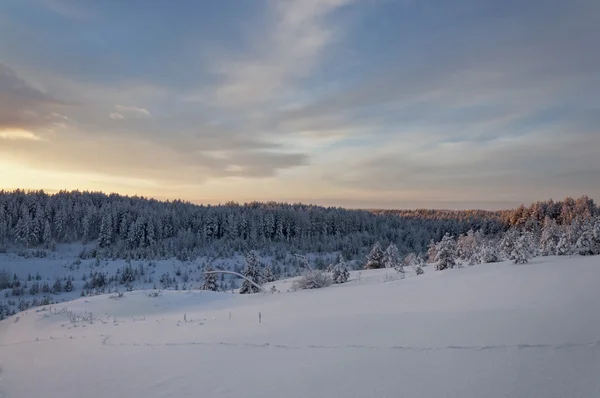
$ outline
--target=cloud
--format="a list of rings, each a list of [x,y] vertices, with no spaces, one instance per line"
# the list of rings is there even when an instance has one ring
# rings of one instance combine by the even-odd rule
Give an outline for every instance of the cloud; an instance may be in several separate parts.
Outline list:
[[[43,127],[51,125],[54,119],[52,110],[60,107],[64,104],[47,93],[30,85],[27,81],[18,76],[13,70],[0,62],[0,129],[25,129]]]
[[[253,178],[270,179],[262,194],[289,200],[312,198],[322,203],[382,204],[390,208],[410,204],[471,203],[509,203],[584,193],[600,198],[599,162],[590,149],[598,147],[600,59],[596,42],[600,32],[600,3],[590,0],[497,3],[467,0],[451,4],[441,0],[414,2],[335,0],[290,0],[241,3],[232,11],[215,2],[199,13],[193,1],[176,8],[153,2],[139,18],[137,9],[122,2],[93,2],[83,5],[72,1],[45,0],[47,11],[31,16],[27,7],[1,8],[6,36],[0,39],[0,56],[11,68],[0,64],[0,153],[41,169],[76,170],[106,177],[133,178],[168,187],[205,185],[214,195],[238,195],[237,185],[228,191],[218,191],[228,182],[243,183],[247,193],[254,188]],[[56,42],[41,39],[51,25]]]
[[[25,140],[38,141],[42,138],[38,136],[31,132],[26,130],[16,129],[8,129],[6,130],[0,130],[0,140]]]
[[[126,117],[119,113],[110,113],[109,116],[112,119],[117,120],[121,120],[126,119],[124,118]]]
[[[85,137],[75,132],[64,132],[51,140],[26,142],[21,140],[4,141],[0,148],[0,155],[17,159],[26,159],[28,166],[46,170],[50,169],[66,172],[76,170],[83,173],[142,179],[167,186],[182,184],[199,185],[209,180],[228,177],[261,178],[274,176],[278,171],[303,165],[307,162],[306,155],[295,153],[282,153],[260,150],[230,150],[218,153],[202,151],[193,151],[186,153],[148,141],[144,141],[122,137],[116,146],[113,137]]]
[[[300,78],[305,77],[318,65],[326,47],[335,39],[335,25],[328,22],[328,17],[342,7],[352,2],[352,0],[293,0],[289,1],[271,1],[271,16],[266,23],[269,27],[266,32],[254,41],[249,54],[240,57],[222,56],[213,66],[215,73],[219,76],[221,81],[215,91],[215,99],[218,105],[235,107],[261,103],[281,96],[291,83]]]
[[[146,109],[132,106],[115,105],[115,109],[118,111],[109,114],[109,117],[114,120],[123,120],[128,118],[149,117],[151,116],[150,112]]]
[[[133,116],[151,116],[150,112],[147,109],[133,106],[116,105],[115,107],[117,111],[121,114],[123,114]]]

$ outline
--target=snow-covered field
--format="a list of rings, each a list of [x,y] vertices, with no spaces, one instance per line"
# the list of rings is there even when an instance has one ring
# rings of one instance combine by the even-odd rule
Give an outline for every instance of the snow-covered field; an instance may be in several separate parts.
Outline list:
[[[292,281],[277,281],[276,286],[281,293],[248,295],[194,291],[165,291],[157,297],[149,297],[149,291],[130,292],[119,298],[103,295],[32,309],[0,322],[0,398],[57,397],[249,397],[264,398],[299,397],[474,397],[557,397],[600,397],[600,257],[548,257],[534,259],[527,265],[514,265],[506,262],[435,272],[427,266],[425,275],[392,281],[393,270],[353,272],[349,283],[311,291],[287,292]]]

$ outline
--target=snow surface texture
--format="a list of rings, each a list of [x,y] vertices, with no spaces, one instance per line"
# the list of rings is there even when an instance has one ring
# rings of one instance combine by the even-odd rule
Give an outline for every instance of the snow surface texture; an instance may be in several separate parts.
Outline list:
[[[600,397],[600,288],[600,257],[547,257],[516,266],[507,262],[435,272],[427,266],[425,275],[417,277],[407,268],[407,279],[393,281],[394,269],[353,272],[348,283],[310,291],[286,292],[293,281],[279,281],[274,284],[281,293],[244,295],[198,291],[184,292],[166,291],[156,297],[149,297],[149,291],[130,292],[119,298],[102,295],[30,310],[0,322],[0,398],[43,397],[158,397],[177,396],[278,398],[283,397],[450,397],[462,398],[501,397],[591,397]]]

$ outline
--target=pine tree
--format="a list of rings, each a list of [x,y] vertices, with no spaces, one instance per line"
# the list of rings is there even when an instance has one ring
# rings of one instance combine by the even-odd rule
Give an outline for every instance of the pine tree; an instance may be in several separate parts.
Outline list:
[[[242,273],[245,277],[259,284],[260,280],[260,266],[259,257],[257,251],[252,250],[245,256],[245,267]],[[258,293],[260,291],[257,287],[250,283],[246,280],[244,280],[240,289],[239,292],[241,294]]]
[[[347,268],[346,262],[343,256],[340,254],[338,261],[333,268],[332,277],[333,283],[338,284],[344,283],[348,281],[350,274]]]
[[[206,266],[204,270],[204,276],[203,274],[204,282],[201,288],[203,290],[216,291],[220,290],[218,289],[217,280],[217,274],[213,273],[209,274],[206,273],[209,272],[213,272],[214,270],[211,263],[209,262]]]
[[[384,253],[379,242],[376,242],[371,251],[366,257],[367,261],[364,269],[377,269],[385,267],[384,260]]]
[[[436,246],[435,270],[444,270],[450,268],[454,268],[456,265],[456,244],[454,238],[447,233]]]

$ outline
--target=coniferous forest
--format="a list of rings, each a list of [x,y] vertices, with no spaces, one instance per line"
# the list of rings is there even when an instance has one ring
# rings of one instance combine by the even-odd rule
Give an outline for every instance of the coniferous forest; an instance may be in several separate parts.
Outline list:
[[[198,205],[181,201],[166,201],[93,192],[63,191],[53,194],[37,191],[0,191],[0,248],[5,251],[11,248],[36,248],[52,250],[58,243],[91,243],[99,255],[114,258],[159,259],[175,257],[185,260],[204,255],[223,257],[255,250],[268,254],[277,251],[316,253],[340,252],[346,259],[362,258],[377,241],[385,245],[394,244],[402,255],[426,252],[432,241],[440,242],[446,233],[457,238],[474,230],[487,237],[498,237],[512,227],[539,235],[544,228],[567,226],[584,223],[600,215],[599,207],[588,197],[540,202],[510,210],[496,211],[469,210],[463,211],[441,210],[350,210],[341,208],[269,202],[240,204],[232,202],[214,206]]]

